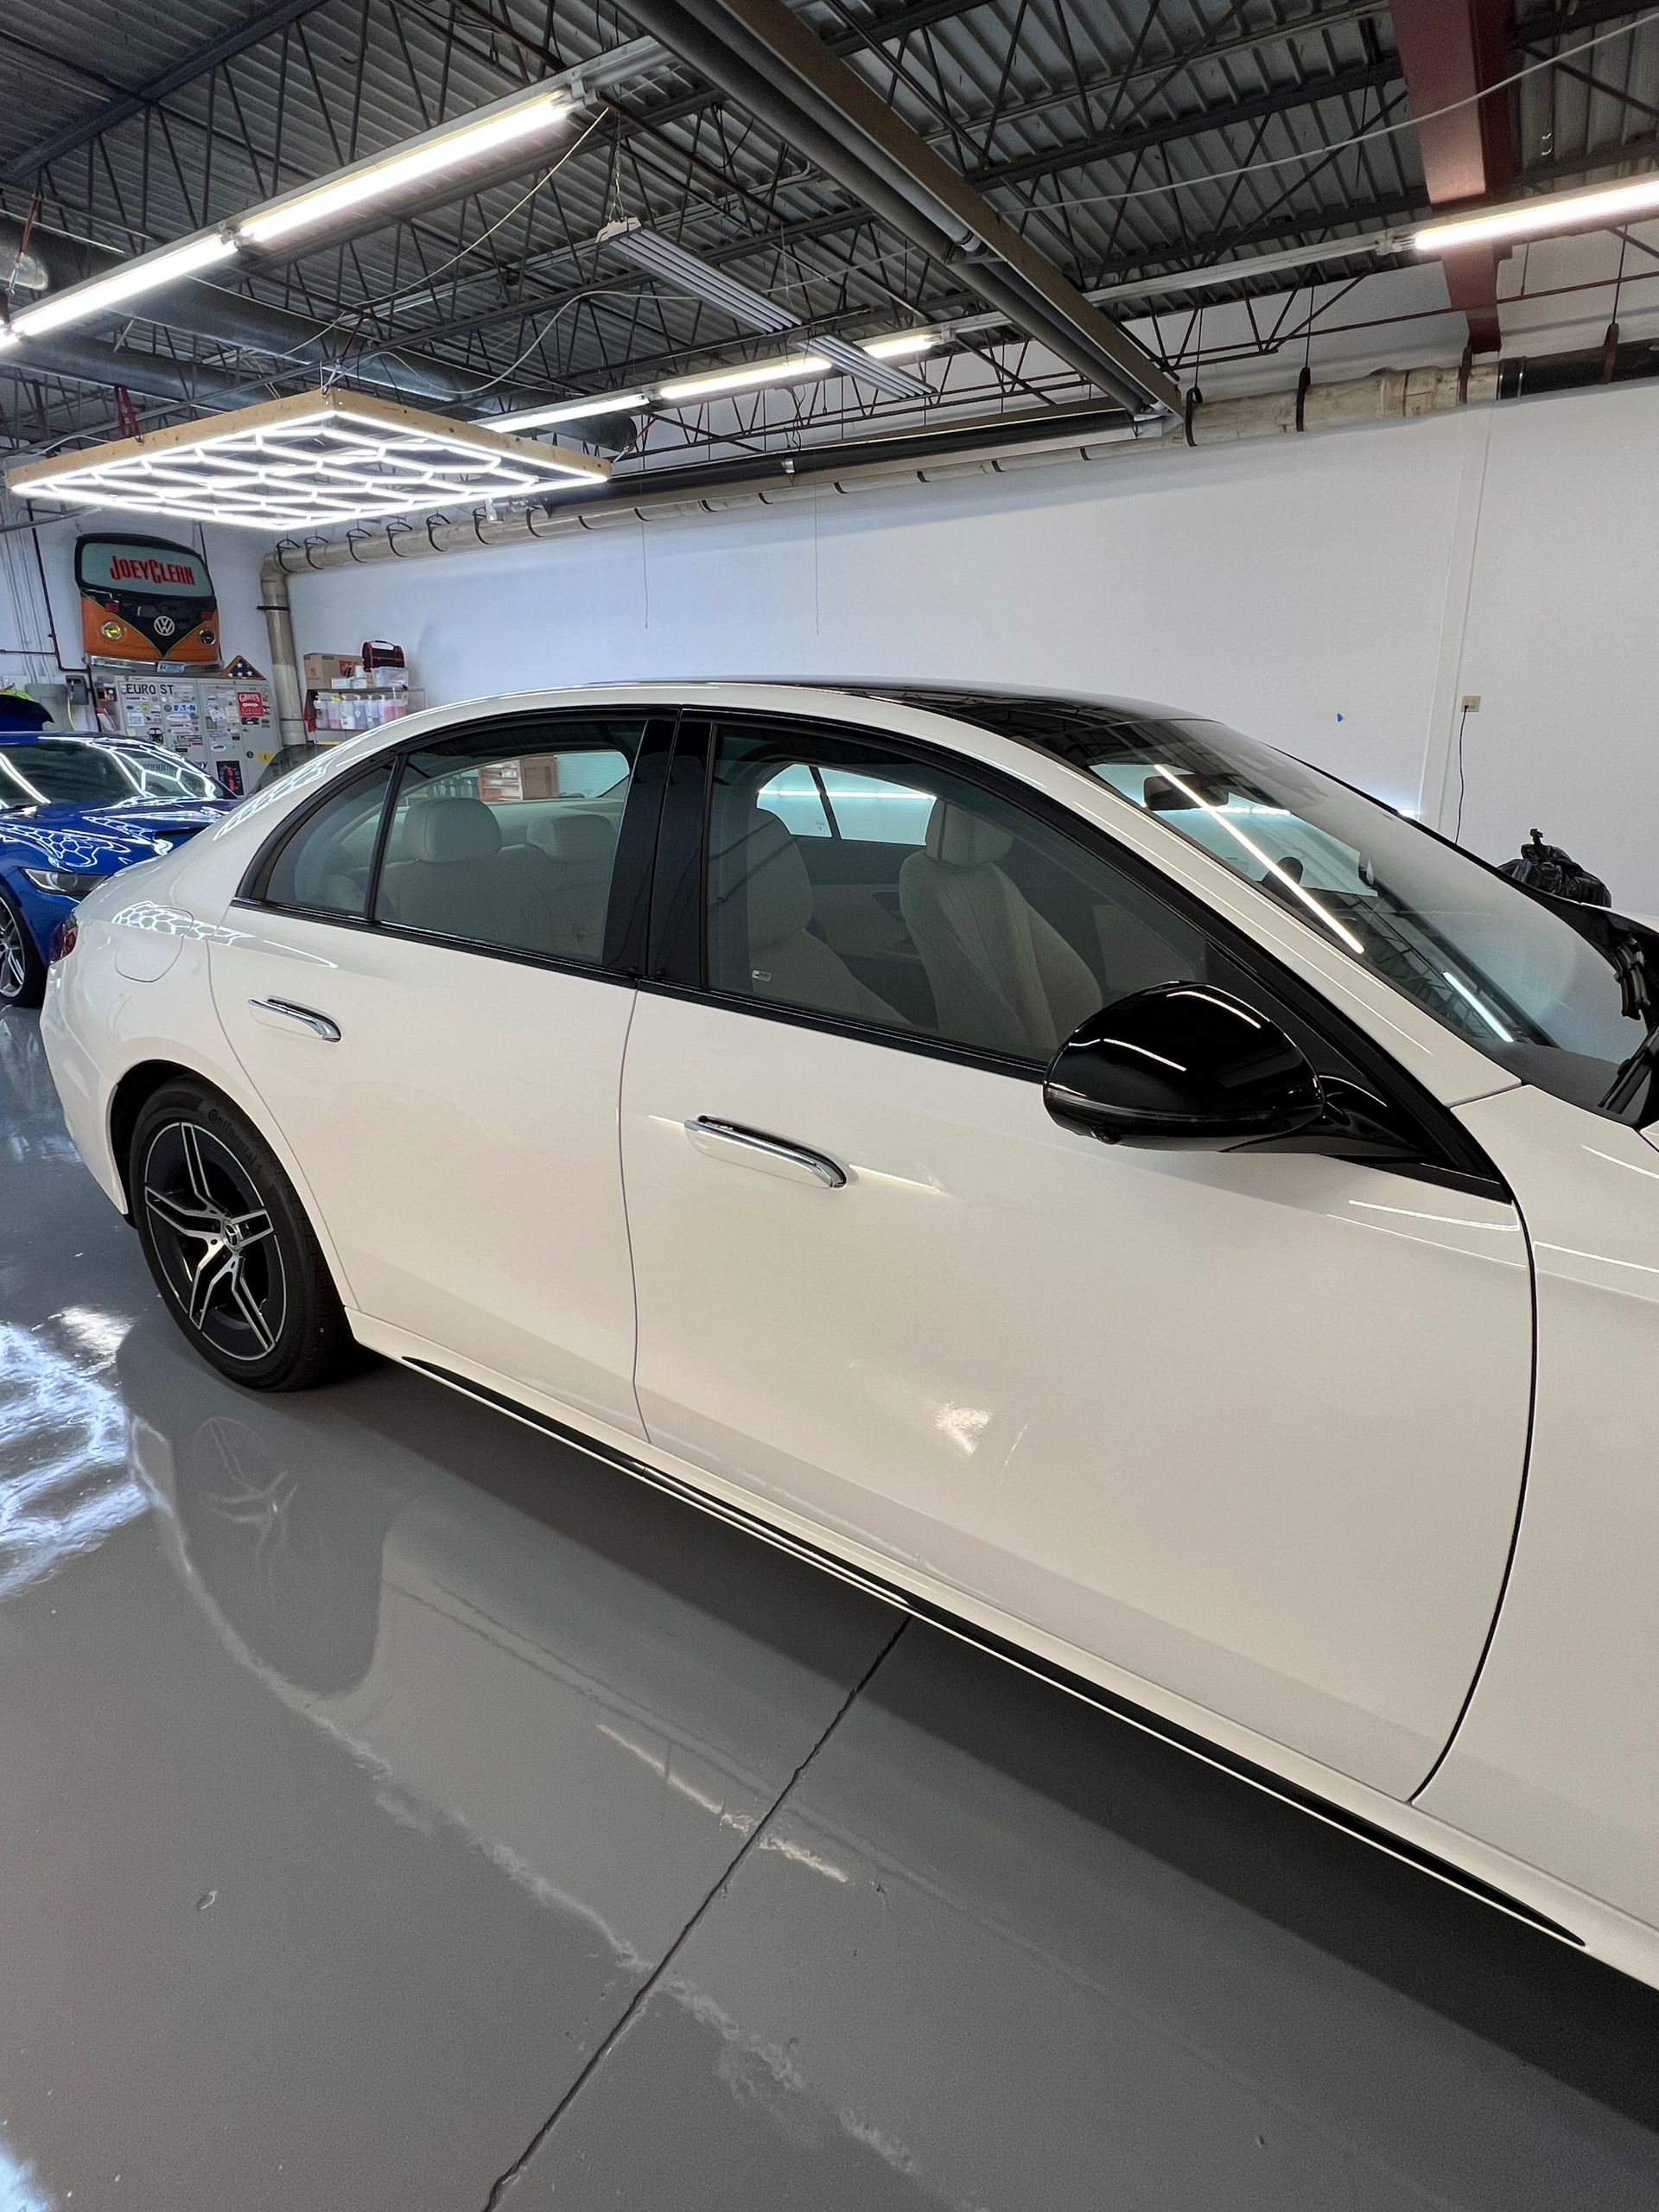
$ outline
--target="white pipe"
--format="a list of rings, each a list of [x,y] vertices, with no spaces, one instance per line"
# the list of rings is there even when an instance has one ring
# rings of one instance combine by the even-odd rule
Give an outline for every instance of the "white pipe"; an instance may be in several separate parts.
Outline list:
[[[1143,461],[1179,461],[1189,450],[1185,427],[1178,423],[1154,438],[1123,434],[1085,440],[1062,433],[1041,442],[999,443],[995,426],[987,425],[985,447],[925,459],[867,462],[844,470],[735,481],[702,493],[651,487],[651,475],[639,476],[638,495],[561,508],[451,518],[434,516],[416,525],[395,522],[380,530],[275,549],[262,570],[267,602],[276,601],[279,586],[287,663],[298,696],[284,574],[326,570],[388,560],[421,558],[601,531],[646,519],[782,505],[827,493],[843,494],[906,481],[933,482],[1069,462],[1111,461],[1131,454]],[[1472,368],[1465,382],[1458,368],[1386,370],[1345,383],[1309,387],[1302,405],[1302,426],[1306,432],[1416,419],[1497,398],[1498,372],[1496,364]],[[1297,433],[1297,393],[1292,390],[1217,401],[1192,410],[1192,444],[1201,447]],[[267,606],[274,658],[282,661],[275,616]]]
[[[260,571],[261,611],[264,613],[272,664],[272,680],[281,747],[302,743],[305,737],[302,695],[293,628],[287,575],[279,550],[275,550],[264,557]]]

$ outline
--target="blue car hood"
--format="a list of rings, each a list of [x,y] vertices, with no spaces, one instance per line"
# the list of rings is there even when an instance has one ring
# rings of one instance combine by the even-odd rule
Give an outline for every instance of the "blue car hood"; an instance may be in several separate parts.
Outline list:
[[[16,862],[85,874],[109,874],[156,857],[160,842],[175,844],[229,812],[232,802],[150,802],[136,798],[99,807],[58,804],[0,812],[0,855]]]

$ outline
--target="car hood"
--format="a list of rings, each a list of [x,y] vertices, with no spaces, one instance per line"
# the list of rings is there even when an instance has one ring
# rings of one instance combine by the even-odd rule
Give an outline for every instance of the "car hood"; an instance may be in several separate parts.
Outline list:
[[[111,810],[54,805],[0,813],[0,856],[17,864],[88,874],[112,873],[156,857],[164,841],[191,836],[202,823],[172,825],[154,818],[166,810],[152,810],[136,818],[107,819]]]
[[[168,801],[135,798],[94,807],[66,807],[41,810],[42,816],[65,814],[91,826],[119,833],[168,837],[175,842],[225,817],[238,802],[232,798]]]
[[[173,846],[190,837],[231,810],[234,801],[148,801],[137,797],[130,800],[86,806],[60,803],[0,812],[0,845],[23,844],[40,849],[54,849],[66,839],[111,853],[119,866],[154,856],[162,840]],[[66,860],[54,863],[67,867],[79,864]]]

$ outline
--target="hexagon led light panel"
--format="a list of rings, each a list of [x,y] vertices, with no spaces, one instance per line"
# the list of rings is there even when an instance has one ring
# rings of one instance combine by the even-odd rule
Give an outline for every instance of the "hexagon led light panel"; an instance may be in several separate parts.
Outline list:
[[[397,514],[593,487],[611,474],[605,461],[353,392],[328,391],[303,394],[14,468],[7,475],[8,488],[20,497],[280,531],[315,529]]]

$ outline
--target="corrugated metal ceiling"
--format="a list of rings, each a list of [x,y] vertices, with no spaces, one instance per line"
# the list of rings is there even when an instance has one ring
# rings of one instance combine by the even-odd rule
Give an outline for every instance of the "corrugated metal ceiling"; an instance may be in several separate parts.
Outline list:
[[[1356,233],[1425,210],[1422,174],[1411,128],[1325,150],[1408,114],[1388,6],[1370,0],[918,0],[899,9],[861,0],[804,0],[804,18],[1080,286]],[[637,214],[819,325],[857,334],[976,308],[960,274],[925,258],[760,124],[668,57],[588,113],[546,181],[530,172],[249,283],[257,295],[463,369],[479,390],[561,395],[707,363],[741,335],[716,310],[652,283],[593,244],[608,216]],[[0,197],[15,212],[77,232],[125,250],[179,234],[639,35],[620,9],[532,0],[8,0],[0,40],[15,92],[0,120]],[[1652,156],[1659,116],[1659,25],[1650,20],[1566,67],[1534,74],[1510,94],[1522,178],[1573,181]],[[1576,8],[1525,6],[1510,39],[1512,68],[1619,20],[1597,0]],[[106,429],[111,403],[82,386],[41,402],[24,438]],[[244,368],[258,390],[291,387],[293,368],[195,343],[199,355]],[[187,67],[238,30],[245,42],[213,68]],[[128,343],[194,349],[136,325]]]

